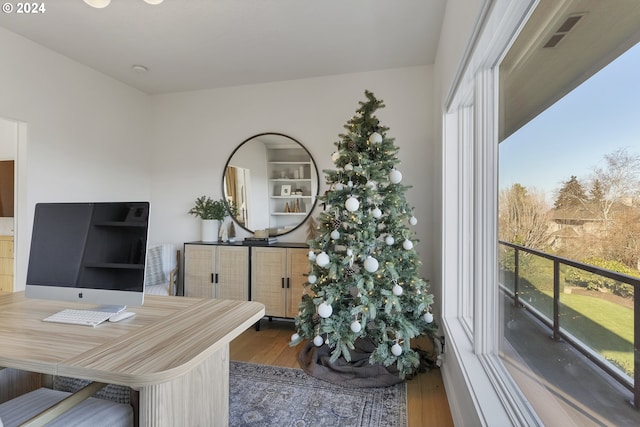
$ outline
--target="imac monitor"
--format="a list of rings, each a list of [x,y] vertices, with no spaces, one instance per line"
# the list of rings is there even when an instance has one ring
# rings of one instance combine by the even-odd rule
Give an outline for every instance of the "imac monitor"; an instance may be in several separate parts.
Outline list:
[[[100,202],[96,203],[40,203],[36,204],[25,292],[26,297],[122,306],[139,306],[143,304],[146,251],[148,228],[149,202]]]

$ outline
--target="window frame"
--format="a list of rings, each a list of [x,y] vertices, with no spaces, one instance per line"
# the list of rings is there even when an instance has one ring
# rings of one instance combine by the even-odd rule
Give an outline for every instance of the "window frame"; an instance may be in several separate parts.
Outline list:
[[[447,96],[443,113],[442,160],[442,327],[447,345],[442,364],[443,377],[455,425],[543,425],[533,409],[499,358],[501,332],[499,314],[497,242],[498,186],[498,133],[499,105],[498,78],[499,64],[515,38],[537,4],[538,0],[487,0],[483,6],[478,25],[463,59],[462,65]]]

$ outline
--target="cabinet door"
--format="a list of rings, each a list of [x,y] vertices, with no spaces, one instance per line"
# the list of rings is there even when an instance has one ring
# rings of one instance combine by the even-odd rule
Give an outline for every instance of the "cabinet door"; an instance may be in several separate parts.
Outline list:
[[[13,239],[8,237],[0,236],[2,238],[0,241],[0,292],[13,292],[13,284],[14,280],[13,271],[14,264],[13,247]]]
[[[248,247],[227,247],[217,246],[216,267],[217,282],[216,285],[216,298],[238,300],[244,301],[248,300],[249,255],[249,251]]]
[[[287,251],[285,248],[272,248],[252,247],[252,267],[251,278],[252,300],[260,302],[265,305],[265,315],[285,317],[285,291]]]
[[[308,254],[308,249],[288,249],[288,268],[287,274],[289,286],[287,290],[287,308],[286,317],[296,317],[299,310],[299,306],[303,293],[304,288],[303,285],[306,281],[306,277],[305,275],[309,273],[310,269]]]
[[[185,246],[185,273],[184,278],[185,296],[191,297],[210,298],[214,298],[214,286],[213,282],[214,268],[214,253],[215,247],[210,245],[194,245],[190,244]]]

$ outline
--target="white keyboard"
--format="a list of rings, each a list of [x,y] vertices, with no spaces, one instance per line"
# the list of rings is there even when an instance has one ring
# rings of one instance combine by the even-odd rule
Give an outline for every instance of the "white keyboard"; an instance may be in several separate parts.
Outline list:
[[[114,314],[113,312],[93,311],[87,310],[69,309],[65,309],[42,320],[44,321],[49,322],[83,325],[94,327],[106,321]]]

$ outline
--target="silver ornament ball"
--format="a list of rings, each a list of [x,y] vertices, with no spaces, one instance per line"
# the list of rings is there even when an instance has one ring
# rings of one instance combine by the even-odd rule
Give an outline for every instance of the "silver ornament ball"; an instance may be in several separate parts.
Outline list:
[[[358,199],[352,196],[347,199],[345,203],[345,207],[349,212],[353,212],[357,211],[359,207],[359,203]]]
[[[383,139],[381,135],[377,132],[373,132],[369,137],[369,142],[373,144],[377,144],[381,143]]]
[[[327,318],[331,316],[333,309],[332,311],[332,306],[328,304],[325,301],[318,306],[318,314],[323,318]]]
[[[401,346],[397,343],[396,343],[391,347],[391,351],[394,356],[396,356],[396,357],[401,355],[403,351]]]
[[[323,267],[324,267],[328,265],[330,261],[330,259],[327,253],[323,251],[324,252],[322,252],[316,256],[316,260],[315,261],[318,266]]]
[[[378,270],[379,266],[379,264],[378,260],[370,256],[369,256],[365,259],[364,264],[364,266],[367,271],[371,273],[372,273]]]
[[[402,174],[399,170],[395,169],[392,169],[389,174],[389,180],[394,184],[398,184],[401,182],[402,178]]]
[[[353,321],[350,326],[351,330],[355,333],[359,333],[360,332],[362,328],[360,323],[357,321]]]

